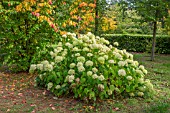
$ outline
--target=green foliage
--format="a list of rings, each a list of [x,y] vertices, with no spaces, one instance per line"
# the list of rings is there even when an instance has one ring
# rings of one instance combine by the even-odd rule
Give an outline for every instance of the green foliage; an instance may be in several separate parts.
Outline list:
[[[0,2],[0,30],[0,40],[1,49],[0,53],[5,53],[3,58],[4,62],[3,63],[13,68],[12,70],[15,71],[27,71],[29,68],[30,64],[34,58],[35,56],[36,58],[39,51],[45,49],[47,44],[49,45],[52,43],[56,43],[54,42],[60,39],[56,38],[59,36],[59,32],[58,34],[54,29],[53,30],[47,21],[41,21],[38,17],[33,14],[33,11],[25,10],[27,11],[16,11],[16,6],[21,3],[20,2],[14,1],[2,1],[4,2]],[[56,16],[58,17],[58,22],[62,22],[63,18],[60,16],[58,16],[59,9],[55,9],[56,12],[55,15],[53,13],[53,17]],[[35,10],[37,6],[33,7],[32,5],[32,9]],[[45,11],[46,8],[42,8],[42,12]],[[52,15],[46,14],[43,15],[47,16],[47,17]],[[59,1],[58,4],[56,5],[59,5]]]
[[[151,35],[147,35],[131,34],[109,34],[111,35],[107,34],[109,35],[103,35],[103,37],[104,37],[112,43],[110,44],[114,44],[114,42],[118,42],[120,46],[117,48],[121,49],[125,49],[129,51],[140,52],[150,52],[151,48],[152,37]],[[156,41],[157,39],[156,48],[156,53],[158,53],[169,54],[170,52],[170,37],[166,35],[158,35]]]
[[[95,101],[98,98],[103,99],[110,98],[114,98],[120,96],[126,97],[129,96],[133,97],[136,96],[146,97],[151,96],[154,91],[153,86],[149,80],[144,80],[144,76],[147,74],[147,70],[141,64],[140,67],[138,62],[133,60],[133,55],[129,53],[124,50],[120,50],[110,45],[108,48],[109,41],[99,37],[95,37],[91,32],[85,35],[81,35],[77,39],[75,34],[67,33],[67,35],[63,35],[62,41],[58,43],[55,47],[53,45],[53,50],[48,52],[48,57],[46,57],[46,60],[40,61],[36,64],[32,64],[29,71],[32,73],[35,71],[38,73],[38,77],[36,79],[36,85],[40,86],[45,87],[52,92],[57,96],[60,96],[69,94],[73,94],[75,98],[79,98],[87,101],[91,100]],[[116,46],[119,43],[115,43]]]

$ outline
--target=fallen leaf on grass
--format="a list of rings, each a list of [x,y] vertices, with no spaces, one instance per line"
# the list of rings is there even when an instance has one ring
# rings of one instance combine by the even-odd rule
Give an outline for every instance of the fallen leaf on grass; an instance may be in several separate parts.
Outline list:
[[[51,104],[48,106],[52,107],[54,105]]]
[[[26,100],[22,100],[22,103],[25,104],[26,102]]]
[[[52,110],[55,110],[55,107],[51,107]]]
[[[31,107],[36,106],[35,104],[32,104],[30,105]]]
[[[57,100],[59,98],[57,97],[53,97],[54,100]]]
[[[7,109],[7,112],[11,111],[9,110],[11,109]]]
[[[23,96],[23,94],[22,93],[18,93],[18,96]]]
[[[35,113],[35,110],[34,110],[30,113]]]
[[[112,110],[117,111],[120,109],[117,107]]]

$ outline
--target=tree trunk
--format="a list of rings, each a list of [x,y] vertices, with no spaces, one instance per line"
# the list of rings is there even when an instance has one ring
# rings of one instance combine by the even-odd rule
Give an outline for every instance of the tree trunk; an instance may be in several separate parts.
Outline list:
[[[155,52],[156,40],[156,34],[157,26],[157,22],[156,21],[152,24],[154,24],[153,34],[152,45],[151,57],[151,61],[154,61]]]
[[[98,34],[98,24],[99,24],[98,20],[99,16],[98,5],[98,0],[94,1],[96,2],[95,15],[95,30],[94,33],[96,37]]]

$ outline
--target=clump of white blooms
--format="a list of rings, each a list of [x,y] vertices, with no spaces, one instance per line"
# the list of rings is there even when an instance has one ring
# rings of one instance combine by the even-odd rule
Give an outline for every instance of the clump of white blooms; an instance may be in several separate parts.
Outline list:
[[[132,76],[127,76],[127,78],[126,76],[127,80],[132,80],[133,79]]]
[[[92,71],[88,71],[87,74],[87,76],[90,76],[94,73]]]
[[[120,69],[119,71],[118,69],[118,75],[121,76],[125,76],[126,75],[126,71],[124,69]]]
[[[70,68],[73,68],[77,65],[75,63],[71,63],[70,66]]]
[[[113,64],[116,62],[113,60],[109,60],[108,63]]]
[[[50,81],[47,85],[47,90],[49,90],[53,87],[53,83],[51,82]]]
[[[114,42],[114,46],[119,46],[118,42]]]
[[[36,64],[32,64],[29,71],[32,73],[35,71],[39,74],[36,79],[36,85],[45,87],[52,92],[57,96],[60,96],[64,94],[70,94],[68,93],[74,94],[75,98],[87,99],[91,99],[96,100],[97,97],[102,99],[107,98],[111,98],[117,95],[127,95],[131,97],[137,96],[144,97],[149,95],[154,92],[154,88],[152,84],[148,79],[146,81],[144,78],[147,73],[147,71],[144,66],[139,64],[138,62],[133,60],[133,55],[129,53],[125,50],[120,50],[115,47],[119,45],[118,42],[114,42],[113,45],[109,45],[109,41],[103,38],[94,35],[90,32],[84,35],[82,34],[77,38],[75,33],[68,33],[62,36],[62,40],[54,46],[52,51],[49,51],[49,58],[43,58],[48,60],[40,61]]]
[[[32,64],[30,67],[29,72],[31,73],[35,71],[37,66],[38,65]]]
[[[85,65],[88,66],[93,66],[93,62],[89,60],[87,61],[86,61]]]

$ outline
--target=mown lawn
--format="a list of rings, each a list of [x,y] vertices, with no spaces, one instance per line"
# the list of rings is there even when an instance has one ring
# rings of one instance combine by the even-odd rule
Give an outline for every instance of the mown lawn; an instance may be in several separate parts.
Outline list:
[[[102,112],[111,113],[115,113],[113,112],[120,113],[170,113],[170,55],[156,55],[154,62],[149,61],[151,57],[147,54],[141,53],[134,53],[134,59],[140,62],[140,64],[144,65],[148,71],[148,75],[145,77],[150,79],[154,85],[156,92],[156,94],[153,99],[133,98],[122,99],[108,100],[99,101],[94,104],[90,103],[86,103],[75,99],[71,97],[65,97],[57,98],[49,92],[44,89],[34,87],[34,81],[35,75],[31,75],[26,73],[13,74],[1,72],[0,75],[0,113],[6,113],[4,112],[15,113],[24,113],[28,112],[33,113],[61,113],[65,112],[65,113],[93,112],[104,113]]]

